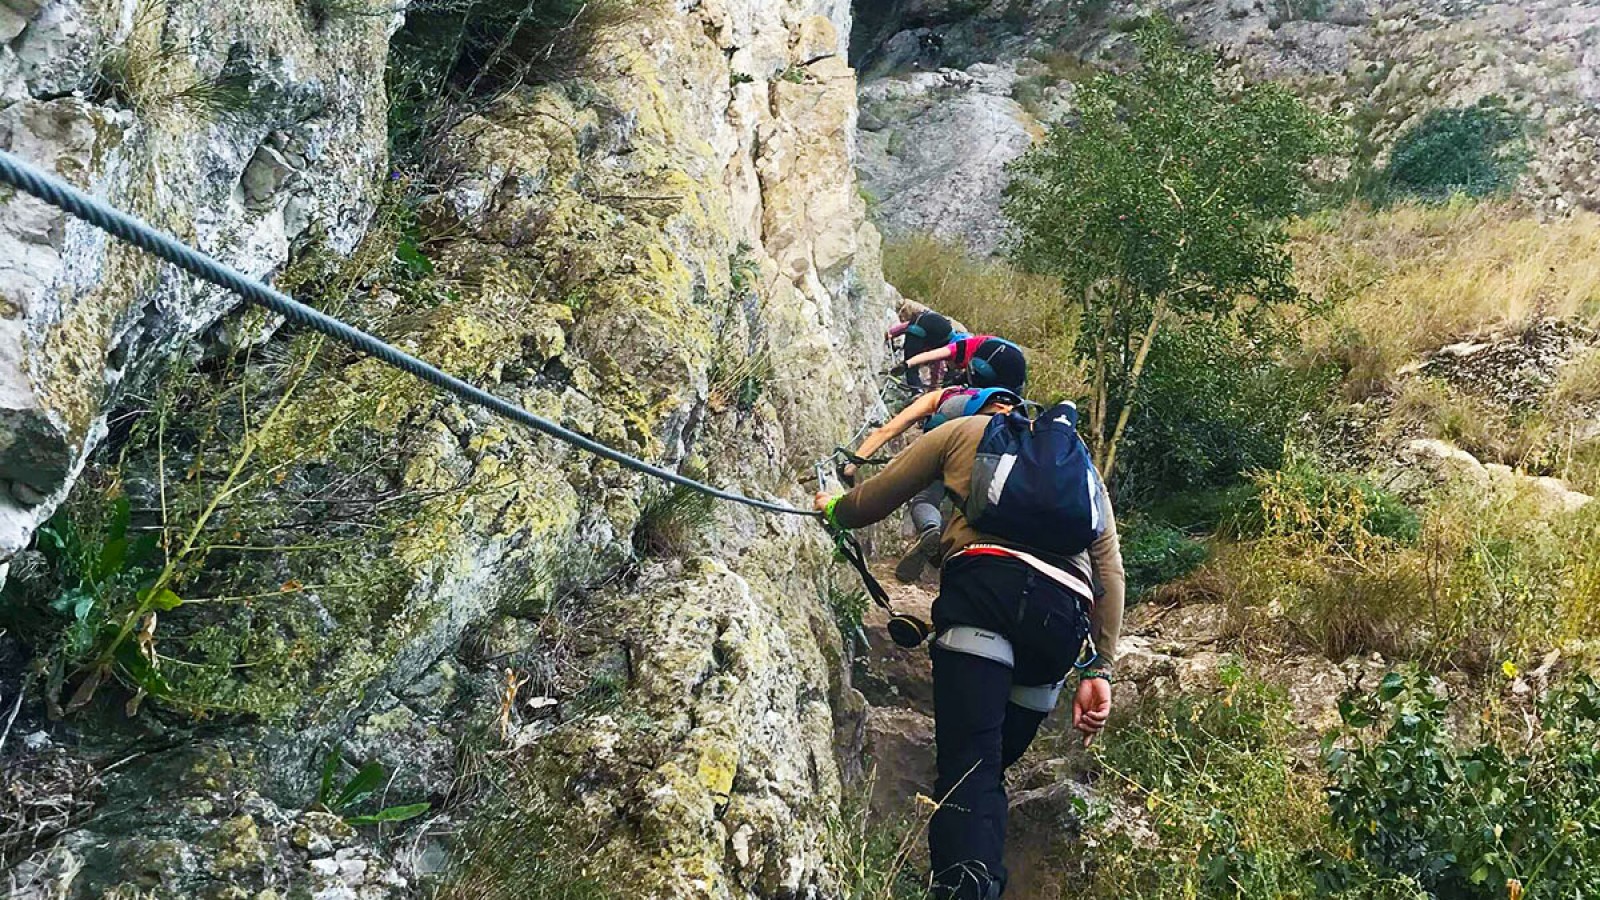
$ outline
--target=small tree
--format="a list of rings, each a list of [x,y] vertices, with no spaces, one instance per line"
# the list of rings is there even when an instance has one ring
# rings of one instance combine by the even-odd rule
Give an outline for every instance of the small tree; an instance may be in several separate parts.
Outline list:
[[[1310,163],[1333,147],[1332,125],[1277,84],[1242,84],[1226,76],[1213,56],[1185,50],[1172,24],[1156,21],[1135,34],[1141,64],[1125,74],[1101,73],[1077,89],[1078,120],[1053,126],[1046,140],[1015,163],[1005,211],[1013,226],[1011,252],[1025,267],[1057,275],[1083,309],[1081,347],[1092,363],[1091,413],[1086,430],[1102,474],[1110,480],[1153,344],[1162,329],[1234,314],[1259,315],[1296,297],[1281,219],[1298,207],[1306,193]]]

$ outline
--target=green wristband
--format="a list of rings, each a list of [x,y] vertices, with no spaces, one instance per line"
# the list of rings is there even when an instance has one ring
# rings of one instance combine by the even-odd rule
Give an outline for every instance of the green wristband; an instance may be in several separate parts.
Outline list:
[[[824,517],[834,528],[844,530],[843,526],[838,522],[835,512],[835,508],[838,502],[842,499],[844,495],[837,495],[829,500],[824,507]]]
[[[1084,681],[1096,679],[1104,680],[1109,684],[1113,683],[1113,677],[1109,671],[1099,670],[1090,670],[1081,672],[1079,677],[1080,681]]]

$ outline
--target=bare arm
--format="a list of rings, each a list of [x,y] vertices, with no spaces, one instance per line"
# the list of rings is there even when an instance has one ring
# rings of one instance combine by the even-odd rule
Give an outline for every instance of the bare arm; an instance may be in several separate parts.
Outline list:
[[[858,456],[869,457],[878,450],[910,429],[917,423],[931,416],[938,410],[940,391],[932,391],[920,396],[888,422],[868,435],[855,451]]]
[[[905,366],[908,370],[953,358],[955,352],[952,347],[946,346],[921,353],[905,361]]]

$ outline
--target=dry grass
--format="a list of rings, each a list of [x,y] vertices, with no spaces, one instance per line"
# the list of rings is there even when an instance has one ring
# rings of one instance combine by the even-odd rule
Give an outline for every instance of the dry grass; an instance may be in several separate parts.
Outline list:
[[[1314,358],[1336,361],[1348,371],[1347,392],[1356,398],[1384,389],[1397,368],[1425,352],[1490,328],[1524,325],[1542,317],[1566,317],[1593,323],[1600,319],[1600,215],[1585,212],[1551,223],[1540,223],[1509,203],[1456,202],[1441,206],[1401,205],[1382,210],[1354,207],[1315,216],[1295,225],[1294,248],[1300,283],[1315,295],[1341,302],[1340,309],[1311,336],[1306,349]]]
[[[1516,428],[1506,414],[1487,401],[1455,389],[1442,380],[1429,378],[1406,379],[1400,386],[1386,427],[1393,431],[1417,429],[1425,436],[1445,440],[1471,453],[1480,460],[1518,466],[1526,465],[1535,451],[1532,431]]]
[[[1079,319],[1077,308],[1067,302],[1054,278],[1020,272],[1001,261],[978,259],[960,246],[924,234],[887,242],[883,251],[886,276],[903,294],[967,326],[975,332],[1005,337],[1029,349],[1029,395],[1038,402],[1052,402],[1059,399],[1081,399],[1087,391],[1083,368],[1074,351]]]
[[[1566,364],[1560,371],[1557,382],[1552,392],[1549,405],[1552,409],[1573,410],[1600,402],[1600,349],[1593,349]]]
[[[1275,473],[1264,478],[1262,531],[1245,541],[1221,543],[1209,564],[1190,581],[1221,596],[1229,606],[1232,635],[1245,645],[1295,643],[1336,659],[1376,651],[1391,659],[1416,659],[1431,667],[1483,671],[1506,659],[1521,661],[1591,633],[1600,622],[1600,504],[1572,514],[1552,510],[1536,490],[1461,484],[1441,489],[1424,512],[1416,540],[1383,537],[1369,528],[1370,512],[1357,492],[1305,492]]]

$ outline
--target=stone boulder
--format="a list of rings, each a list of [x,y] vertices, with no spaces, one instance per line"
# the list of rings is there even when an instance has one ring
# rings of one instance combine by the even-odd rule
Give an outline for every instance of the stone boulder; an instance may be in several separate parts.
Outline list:
[[[1454,483],[1465,483],[1491,495],[1532,497],[1543,510],[1553,514],[1570,514],[1583,508],[1594,500],[1591,496],[1571,489],[1565,482],[1552,477],[1527,475],[1502,464],[1484,464],[1470,453],[1445,441],[1434,439],[1416,439],[1403,446],[1381,483],[1403,497],[1417,500],[1439,487]]]

